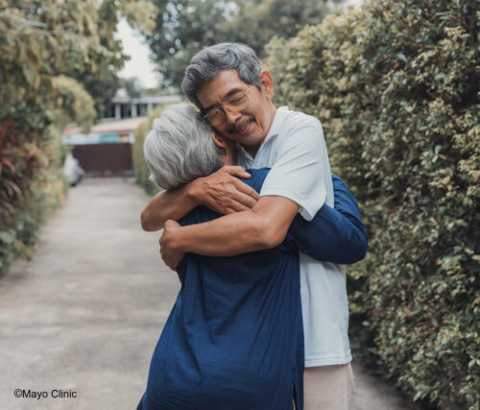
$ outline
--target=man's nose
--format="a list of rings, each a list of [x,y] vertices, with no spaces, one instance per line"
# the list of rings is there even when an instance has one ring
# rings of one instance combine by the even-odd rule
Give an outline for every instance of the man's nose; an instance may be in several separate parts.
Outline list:
[[[241,112],[237,111],[231,111],[227,109],[224,110],[226,122],[229,124],[233,124],[236,123],[237,119],[242,115]]]

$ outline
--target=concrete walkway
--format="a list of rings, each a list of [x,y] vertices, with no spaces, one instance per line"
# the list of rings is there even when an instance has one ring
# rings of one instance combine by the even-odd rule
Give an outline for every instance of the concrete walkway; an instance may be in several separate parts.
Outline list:
[[[158,253],[158,233],[146,233],[141,230],[139,216],[149,197],[131,180],[113,178],[109,179],[87,179],[70,191],[67,201],[47,222],[41,230],[41,239],[32,262],[17,261],[0,281],[0,409],[5,410],[28,409],[68,409],[111,410],[134,409],[145,389],[150,358],[179,288],[176,274],[165,268]],[[390,388],[367,374],[363,367],[356,363],[357,389],[353,410],[403,410],[410,407]],[[24,390],[31,397],[15,398],[15,389]]]

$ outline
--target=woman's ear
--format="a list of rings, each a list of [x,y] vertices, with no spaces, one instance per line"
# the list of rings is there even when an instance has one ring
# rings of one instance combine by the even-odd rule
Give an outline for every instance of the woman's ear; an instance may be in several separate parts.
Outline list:
[[[236,154],[237,152],[236,147],[236,143],[232,140],[227,139],[220,134],[213,130],[212,134],[212,138],[215,145],[221,149],[225,165],[235,165],[236,161]]]
[[[213,141],[217,147],[222,148],[225,150],[227,149],[227,144],[225,138],[216,132],[214,131],[212,131],[212,137]]]

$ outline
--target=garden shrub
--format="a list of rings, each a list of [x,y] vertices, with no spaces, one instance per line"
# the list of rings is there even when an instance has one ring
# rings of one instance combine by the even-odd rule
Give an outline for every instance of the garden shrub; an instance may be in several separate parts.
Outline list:
[[[65,193],[66,183],[62,175],[63,164],[67,150],[62,144],[59,131],[70,121],[88,129],[96,117],[93,99],[85,89],[84,84],[97,98],[97,106],[104,106],[106,95],[114,93],[112,89],[117,83],[116,75],[128,57],[122,53],[122,44],[115,35],[117,24],[122,17],[143,33],[150,33],[154,26],[157,9],[153,3],[147,0],[106,0],[99,2],[95,0],[74,1],[44,0],[31,0],[26,3],[12,0],[0,0],[0,258],[0,271],[5,270],[11,260],[18,255],[31,255],[31,247],[36,240],[37,230],[48,211],[60,201]]]
[[[87,17],[93,10],[88,8],[96,4],[94,0],[89,0],[80,6],[71,2],[60,5],[53,0],[36,1],[24,7],[12,1],[0,0],[0,101],[0,201],[0,271],[4,271],[16,256],[30,257],[33,245],[36,241],[38,228],[50,210],[60,202],[65,194],[66,184],[62,172],[65,149],[61,144],[60,129],[71,120],[88,127],[95,117],[92,98],[77,81],[58,75],[59,71],[70,71],[73,67],[92,68],[94,57],[107,50],[95,41],[97,35],[89,30],[85,34],[81,28],[82,22],[92,23]]]
[[[138,184],[150,195],[156,194],[159,190],[158,186],[156,184],[149,180],[150,173],[143,154],[143,145],[146,137],[152,126],[154,119],[160,115],[164,108],[164,106],[159,106],[150,113],[146,122],[140,125],[134,132],[134,137],[135,139],[132,150],[134,174]]]
[[[478,77],[480,73],[479,56],[478,3],[473,0],[404,0],[371,0],[364,3],[361,9],[353,9],[330,16],[321,25],[304,28],[295,39],[270,41],[265,64],[273,73],[276,102],[318,117],[323,125],[333,171],[343,177],[358,198],[369,234],[370,249],[365,261],[348,269],[351,313],[351,341],[363,357],[378,366],[380,371],[412,398],[444,409],[463,408],[478,409],[480,405],[480,295],[479,286],[480,256],[480,221],[478,200],[480,195],[480,134]]]
[[[39,133],[29,132],[12,124],[7,143],[1,150],[0,173],[0,272],[5,271],[13,259],[20,257],[30,260],[33,255],[34,246],[38,238],[38,230],[48,215],[64,200],[68,186],[63,173],[63,163],[65,156],[65,148],[61,143],[59,131],[54,127],[47,127],[44,131],[44,141],[39,140]]]

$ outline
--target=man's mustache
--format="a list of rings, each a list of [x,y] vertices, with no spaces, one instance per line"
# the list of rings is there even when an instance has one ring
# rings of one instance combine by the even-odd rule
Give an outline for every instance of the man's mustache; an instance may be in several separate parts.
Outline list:
[[[227,128],[227,132],[231,134],[234,133],[236,133],[243,130],[244,129],[248,126],[248,124],[254,121],[254,118],[252,117],[248,117],[248,118],[240,120],[240,121],[233,125]]]

